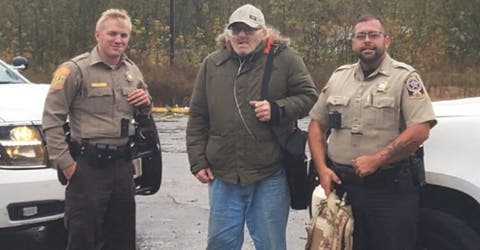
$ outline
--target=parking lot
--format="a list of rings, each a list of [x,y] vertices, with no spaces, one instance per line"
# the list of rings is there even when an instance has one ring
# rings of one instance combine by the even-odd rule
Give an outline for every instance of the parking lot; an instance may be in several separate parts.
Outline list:
[[[160,133],[163,155],[164,176],[161,189],[157,194],[150,196],[137,196],[137,250],[173,250],[184,249],[188,250],[205,249],[206,245],[208,214],[208,201],[207,186],[199,182],[190,174],[184,141],[186,117],[157,118],[157,126]],[[57,250],[64,249],[64,238],[49,234],[49,228],[36,228],[24,232],[6,233],[0,233],[1,250]],[[289,216],[289,222],[287,230],[287,241],[288,249],[303,249],[306,242],[306,232],[304,228],[308,218],[308,210],[302,210],[298,211],[292,210]],[[253,244],[246,233],[244,249],[254,249]]]

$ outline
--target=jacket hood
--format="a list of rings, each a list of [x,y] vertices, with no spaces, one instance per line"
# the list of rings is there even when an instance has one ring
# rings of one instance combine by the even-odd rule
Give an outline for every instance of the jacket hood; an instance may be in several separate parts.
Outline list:
[[[36,84],[26,83],[24,84],[0,84],[0,122],[40,122],[42,119],[43,110],[45,99],[49,89],[49,84]]]

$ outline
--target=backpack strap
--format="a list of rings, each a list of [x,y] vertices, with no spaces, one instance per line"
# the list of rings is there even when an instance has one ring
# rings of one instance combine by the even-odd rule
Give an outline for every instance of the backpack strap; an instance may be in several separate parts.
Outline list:
[[[273,55],[275,50],[275,46],[273,44],[273,37],[268,37],[267,39],[266,46],[264,50],[264,54],[268,54],[265,66],[264,71],[262,82],[261,93],[261,100],[267,100],[268,96],[269,83],[271,79],[272,70],[273,62]]]

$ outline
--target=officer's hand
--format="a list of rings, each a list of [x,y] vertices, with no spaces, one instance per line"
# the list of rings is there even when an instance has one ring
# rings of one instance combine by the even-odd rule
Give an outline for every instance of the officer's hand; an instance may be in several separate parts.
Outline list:
[[[332,184],[333,182],[339,184],[341,184],[341,182],[340,178],[336,175],[334,171],[329,168],[325,167],[319,172],[319,174],[318,175],[320,180],[320,184],[323,189],[324,189],[326,196],[328,196],[332,190]]]
[[[250,101],[249,104],[253,107],[255,108],[256,117],[261,121],[264,122],[270,121],[271,117],[271,107],[269,102],[265,100],[261,101]]]
[[[134,90],[128,94],[127,99],[128,103],[134,106],[149,106],[151,103],[150,97],[144,89],[136,89]]]
[[[360,156],[353,160],[352,161],[352,165],[355,170],[356,174],[361,177],[365,177],[372,174],[378,170],[378,169],[381,165],[379,160],[376,156],[372,155],[367,155],[363,156]]]
[[[63,173],[65,177],[67,180],[68,182],[71,179],[76,170],[76,166],[77,167],[76,163],[73,163],[72,165],[64,169],[63,168]]]
[[[195,176],[199,181],[203,183],[207,183],[213,180],[214,178],[213,174],[210,168],[206,168],[198,171],[195,175]]]

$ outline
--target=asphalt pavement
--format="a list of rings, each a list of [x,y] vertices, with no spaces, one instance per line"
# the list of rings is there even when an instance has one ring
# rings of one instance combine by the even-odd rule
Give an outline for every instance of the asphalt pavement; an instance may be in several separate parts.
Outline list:
[[[189,165],[186,152],[185,139],[186,116],[181,117],[156,117],[162,147],[164,172],[162,185],[160,191],[152,196],[137,196],[137,245],[140,250],[172,250],[184,249],[189,250],[206,249],[209,207],[208,202],[208,186],[199,182],[189,171]],[[305,249],[306,237],[305,225],[309,220],[308,210],[290,210],[289,221],[287,228],[287,248],[291,250]],[[254,249],[253,243],[246,230],[243,250]],[[301,120],[299,126],[303,128],[307,127],[307,120]]]
[[[137,197],[137,244],[139,250],[176,250],[180,249],[193,250],[205,249],[206,245],[208,221],[208,195],[207,186],[197,181],[190,173],[188,169],[188,162],[185,155],[181,153],[164,153],[164,164],[169,164],[165,169],[164,177],[161,189],[158,193],[152,196]],[[287,248],[295,250],[304,249],[306,238],[305,224],[308,219],[308,210],[291,210],[287,230]],[[243,249],[255,249],[247,231]]]

